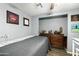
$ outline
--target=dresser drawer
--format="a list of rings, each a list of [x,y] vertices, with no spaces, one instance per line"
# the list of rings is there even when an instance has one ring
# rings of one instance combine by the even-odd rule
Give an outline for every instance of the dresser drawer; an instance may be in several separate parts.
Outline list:
[[[64,41],[64,36],[57,34],[58,35],[53,35],[53,39],[51,40],[52,46],[53,47],[59,48],[63,48],[64,46],[63,47]]]

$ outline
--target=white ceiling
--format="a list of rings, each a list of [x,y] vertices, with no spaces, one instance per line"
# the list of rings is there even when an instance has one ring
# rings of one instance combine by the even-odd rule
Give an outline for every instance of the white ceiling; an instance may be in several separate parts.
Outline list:
[[[50,3],[42,3],[43,7],[41,8],[39,5],[38,7],[34,4],[36,3],[13,3],[10,5],[12,5],[17,8],[24,12],[25,13],[31,16],[34,16],[48,14],[50,11]],[[65,12],[70,10],[79,8],[79,3],[54,3],[54,10],[53,8],[52,13],[60,13]]]

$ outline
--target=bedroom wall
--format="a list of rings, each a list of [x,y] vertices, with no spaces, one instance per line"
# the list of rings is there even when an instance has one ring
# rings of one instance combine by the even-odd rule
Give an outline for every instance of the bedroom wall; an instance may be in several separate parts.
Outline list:
[[[30,30],[32,29],[31,26],[32,28],[31,21],[32,23],[31,17],[23,13],[19,10],[7,4],[0,4],[0,43],[2,41],[6,41],[7,40],[8,41],[17,39],[28,36],[32,35],[32,31]],[[15,13],[19,15],[19,25],[6,23],[6,12],[7,10]],[[23,17],[29,18],[30,21],[28,22],[30,22],[30,26],[29,27],[27,26],[23,26]],[[1,37],[5,37],[7,34],[8,38],[6,39]]]
[[[50,31],[51,29],[54,34],[54,31],[57,31],[55,30],[59,31],[59,28],[62,27],[63,27],[63,33],[66,37],[67,35],[67,17],[60,17],[56,18],[48,19],[40,20],[39,23],[39,29],[40,33],[42,30],[46,30],[48,33],[49,29]]]
[[[38,20],[39,17],[37,15],[36,17],[32,17],[32,30],[31,28],[32,35],[36,35],[35,36],[39,35],[39,18]]]

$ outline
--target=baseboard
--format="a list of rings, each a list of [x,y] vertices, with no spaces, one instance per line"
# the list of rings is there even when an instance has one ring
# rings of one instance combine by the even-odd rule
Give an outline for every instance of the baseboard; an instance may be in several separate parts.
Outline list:
[[[72,55],[72,52],[68,51],[65,51],[68,53]],[[73,54],[76,55],[76,53]]]
[[[68,51],[67,48],[65,49],[68,54],[72,54],[72,52]]]
[[[68,51],[66,51],[67,53],[72,54],[72,52]]]
[[[29,36],[28,36],[20,38],[14,40],[8,41],[0,42],[0,47],[2,47],[13,43],[17,42],[30,38],[35,36],[36,35],[31,35]]]

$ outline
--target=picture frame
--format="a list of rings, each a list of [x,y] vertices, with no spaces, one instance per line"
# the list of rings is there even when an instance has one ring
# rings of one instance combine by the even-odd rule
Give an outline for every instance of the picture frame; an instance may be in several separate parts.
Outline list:
[[[78,32],[79,34],[79,23],[73,23],[75,24],[71,24],[71,28],[72,32],[76,32],[77,33]]]
[[[23,25],[25,26],[29,26],[29,19],[24,17],[23,18]]]
[[[11,12],[7,10],[7,23],[16,24],[18,25],[19,23],[19,15],[15,13]]]
[[[79,14],[74,14],[76,15],[71,15],[71,21],[79,21]]]

